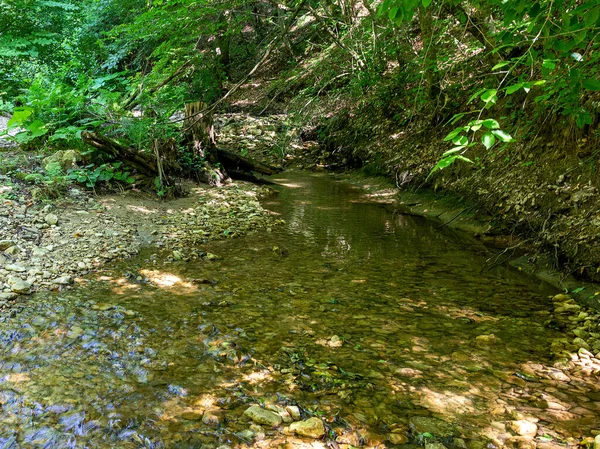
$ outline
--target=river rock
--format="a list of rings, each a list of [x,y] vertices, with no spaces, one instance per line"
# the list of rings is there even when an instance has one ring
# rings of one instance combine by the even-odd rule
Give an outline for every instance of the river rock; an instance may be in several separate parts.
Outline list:
[[[274,427],[279,426],[282,422],[282,418],[279,414],[265,409],[257,405],[253,405],[244,412],[244,415],[250,418],[254,422],[258,424],[262,424],[267,425]]]
[[[435,443],[426,443],[425,445],[425,449],[446,449],[446,447],[441,443],[437,442]]]
[[[530,436],[532,437],[536,435],[538,428],[536,424],[526,420],[517,420],[515,421],[511,421],[508,426],[510,430],[521,436]]]
[[[53,154],[43,159],[42,164],[45,168],[52,163],[57,163],[60,165],[61,169],[65,171],[72,167],[77,162],[78,158],[77,153],[73,150],[66,150],[64,151],[60,150]]]
[[[397,445],[401,445],[406,444],[410,441],[405,433],[391,433],[388,437],[388,439],[392,444]]]
[[[454,427],[450,424],[440,419],[432,417],[422,416],[414,416],[409,419],[410,426],[413,426],[414,430],[420,434],[428,432],[433,434],[436,436],[442,436],[452,434],[454,433]]]
[[[62,285],[69,285],[73,283],[73,278],[70,276],[67,275],[56,278],[53,282],[53,284]]]
[[[573,339],[572,343],[578,347],[579,348],[584,348],[589,350],[590,348],[589,344],[584,340],[582,338],[576,337],[578,338]]]
[[[181,414],[181,418],[182,418],[189,421],[198,421],[202,420],[203,416],[203,414],[196,412],[189,411]]]
[[[3,292],[1,293],[0,294],[0,300],[2,300],[2,301],[15,299],[18,295],[17,293],[9,292]]]
[[[206,411],[205,411],[202,417],[202,422],[207,425],[214,426],[218,426],[221,422],[221,413],[218,411],[212,411],[208,410]]]
[[[16,245],[15,244],[15,242],[11,240],[0,240],[0,251],[4,251],[12,246]]]
[[[298,435],[303,436],[314,438],[318,438],[322,437],[325,433],[325,429],[323,423],[320,419],[316,417],[312,417],[304,421],[300,421],[292,423],[289,428],[293,432]]]
[[[339,336],[335,335],[329,340],[329,346],[333,348],[341,347],[343,345],[343,341]]]
[[[478,343],[483,344],[491,344],[495,343],[497,338],[495,334],[486,334],[488,335],[483,334],[485,335],[480,335],[475,339]]]
[[[291,416],[294,420],[300,420],[301,416],[300,412],[300,408],[297,406],[293,406],[289,405],[291,406],[286,406],[286,410]]]
[[[16,277],[10,276],[7,281],[8,284],[12,292],[20,294],[29,294],[31,291],[32,283],[28,282]]]
[[[23,272],[27,271],[27,268],[17,264],[6,264],[4,268],[8,271],[15,272]]]
[[[47,224],[53,226],[51,225],[56,225],[58,222],[58,216],[54,214],[47,214],[44,219]]]

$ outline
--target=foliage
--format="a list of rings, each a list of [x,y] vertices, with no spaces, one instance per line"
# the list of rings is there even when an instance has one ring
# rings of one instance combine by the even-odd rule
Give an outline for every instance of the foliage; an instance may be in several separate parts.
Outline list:
[[[107,163],[96,167],[92,164],[79,168],[75,168],[68,170],[68,178],[84,185],[90,188],[95,188],[100,183],[104,183],[109,184],[115,181],[119,183],[131,184],[135,182],[135,178],[131,176],[130,172],[122,168],[123,164],[119,162],[109,164]]]

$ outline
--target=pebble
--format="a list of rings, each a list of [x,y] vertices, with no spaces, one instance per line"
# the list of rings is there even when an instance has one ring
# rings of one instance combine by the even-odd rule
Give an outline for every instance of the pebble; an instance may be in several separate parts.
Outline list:
[[[406,434],[402,433],[392,433],[388,436],[388,440],[393,444],[398,445],[408,444],[409,440]]]
[[[47,214],[44,218],[45,222],[49,225],[51,226],[59,224],[58,223],[58,216],[54,214]]]
[[[511,421],[508,426],[510,430],[521,436],[536,436],[538,428],[536,424],[526,420],[517,420],[515,421]]]

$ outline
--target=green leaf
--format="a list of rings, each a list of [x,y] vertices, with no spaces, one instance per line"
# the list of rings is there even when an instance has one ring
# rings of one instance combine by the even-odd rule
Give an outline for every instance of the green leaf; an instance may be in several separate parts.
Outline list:
[[[432,0],[422,0],[422,2],[421,2],[423,7],[426,8],[432,3]]]
[[[468,138],[465,136],[457,136],[454,140],[453,138],[453,143],[458,146],[464,146],[468,144]]]
[[[512,142],[515,140],[509,134],[501,130],[497,129],[498,130],[493,130],[491,131],[497,138],[503,142]]]
[[[582,84],[585,89],[595,91],[599,91],[600,89],[600,80],[596,79],[586,79],[588,80],[584,80]]]
[[[495,71],[510,64],[512,62],[508,61],[504,61],[495,65],[492,69],[492,71]]]
[[[509,95],[514,93],[521,89],[523,87],[523,83],[518,83],[507,87],[506,89],[506,93]]]
[[[580,53],[576,52],[572,52],[570,56],[576,61],[579,62],[583,61],[583,57]]]
[[[486,148],[488,150],[495,144],[496,140],[495,135],[490,132],[486,132],[482,137],[482,142],[483,144]]]
[[[479,90],[470,97],[467,103],[468,104],[470,103],[477,98],[483,93],[487,91],[489,89],[484,88]]]
[[[458,146],[444,152],[442,156],[444,157],[458,152],[464,149],[466,147],[463,145],[459,146]]]
[[[465,116],[465,113],[457,113],[459,114],[455,114],[449,122],[450,124],[454,125],[454,124]]]
[[[470,130],[474,132],[478,131],[482,126],[483,124],[483,120],[478,120],[480,119],[469,122],[469,124]]]
[[[7,128],[10,129],[21,126],[33,113],[33,108],[28,107],[16,107],[11,118],[7,123]]]
[[[489,103],[493,101],[495,103],[497,99],[497,90],[495,89],[486,89],[482,94],[480,98],[486,103]]]
[[[465,130],[465,127],[459,127],[450,132],[443,140],[443,141],[447,141],[452,140],[458,136],[461,132]]]
[[[486,128],[491,129],[499,129],[500,127],[499,123],[494,119],[484,119],[482,123]]]
[[[586,13],[584,17],[584,22],[586,26],[587,27],[591,27],[595,25],[600,15],[600,6],[597,6]]]
[[[554,63],[558,60],[549,60],[545,59],[542,63],[542,67],[552,70],[555,69],[556,65],[556,63]]]

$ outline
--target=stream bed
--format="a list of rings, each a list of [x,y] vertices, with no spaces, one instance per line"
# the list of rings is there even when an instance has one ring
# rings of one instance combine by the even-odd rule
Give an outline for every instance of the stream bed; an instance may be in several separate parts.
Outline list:
[[[592,380],[570,378],[552,366],[551,342],[563,335],[543,324],[551,316],[553,288],[505,266],[492,268],[495,254],[475,239],[421,218],[395,214],[365,196],[364,191],[324,175],[286,174],[275,179],[280,194],[265,201],[266,207],[286,221],[286,225],[239,238],[211,242],[201,247],[213,260],[167,262],[152,250],[87,280],[78,289],[30,298],[20,310],[0,318],[0,448],[134,448],[351,447],[391,447],[441,443],[447,448],[491,449],[504,446],[524,449],[566,447],[600,429],[600,386]],[[286,428],[252,424],[243,412],[256,403],[285,416],[287,405],[302,418],[321,417],[327,431],[322,439],[299,438]]]

